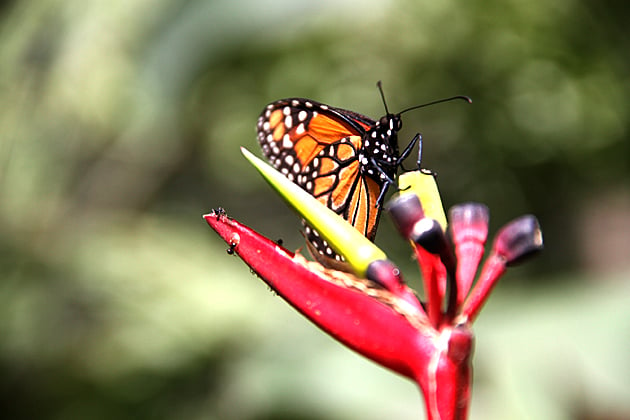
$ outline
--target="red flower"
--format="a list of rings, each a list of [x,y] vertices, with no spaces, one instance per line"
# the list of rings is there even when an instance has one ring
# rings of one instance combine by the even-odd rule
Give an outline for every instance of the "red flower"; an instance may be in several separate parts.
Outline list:
[[[453,207],[449,213],[451,239],[454,246],[454,253],[441,224],[425,215],[417,194],[409,193],[398,197],[387,206],[400,232],[412,242],[423,276],[426,302],[421,302],[403,280],[400,271],[382,252],[377,252],[355,264],[359,276],[326,268],[286,249],[227,216],[222,210],[204,216],[207,222],[229,245],[228,251],[237,255],[286,301],[323,330],[352,349],[378,363],[417,382],[423,393],[428,417],[432,420],[458,420],[466,418],[471,394],[471,357],[473,346],[472,324],[496,282],[508,266],[518,262],[524,257],[542,248],[542,236],[536,219],[532,216],[524,216],[511,222],[499,231],[475,285],[473,281],[482,257],[488,229],[488,209],[483,205],[471,203]],[[356,248],[362,246],[355,243],[337,245],[333,234],[326,238],[344,256],[344,248]],[[299,210],[300,206],[292,196],[288,201]],[[321,232],[317,221],[307,218]],[[275,180],[269,182],[280,191]]]

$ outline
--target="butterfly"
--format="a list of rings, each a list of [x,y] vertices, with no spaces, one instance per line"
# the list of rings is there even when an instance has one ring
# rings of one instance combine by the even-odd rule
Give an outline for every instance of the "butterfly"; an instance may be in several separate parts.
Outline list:
[[[260,115],[257,122],[257,138],[264,155],[275,168],[353,225],[360,232],[370,240],[374,240],[386,191],[396,183],[397,170],[422,138],[418,133],[400,154],[397,135],[402,127],[401,114],[410,110],[460,97],[449,98],[406,109],[394,115],[388,111],[380,82],[378,86],[387,114],[376,121],[352,111],[326,105],[310,99],[298,98],[282,99],[269,104]],[[315,258],[325,266],[347,270],[342,257],[335,252],[316,230],[304,223],[308,249]]]

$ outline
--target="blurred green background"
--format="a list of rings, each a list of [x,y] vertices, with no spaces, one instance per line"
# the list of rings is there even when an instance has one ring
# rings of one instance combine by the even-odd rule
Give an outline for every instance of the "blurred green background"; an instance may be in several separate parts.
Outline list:
[[[617,0],[387,1],[71,0],[15,1],[0,2],[0,395],[3,419],[422,419],[420,395],[412,383],[362,359],[318,331],[273,294],[234,256],[200,218],[213,207],[224,206],[230,215],[294,249],[303,246],[297,219],[239,155],[241,144],[260,155],[253,130],[259,113],[269,101],[299,95],[378,118],[385,112],[374,83],[382,79],[391,111],[457,94],[471,95],[474,104],[448,103],[408,113],[400,137],[403,144],[419,131],[424,135],[424,166],[438,172],[445,206],[472,199],[490,205],[493,231],[521,213],[536,213],[545,233],[546,251],[529,265],[512,270],[502,281],[476,324],[477,342],[472,419],[630,419],[630,157],[630,58],[629,3]],[[377,242],[402,266],[411,285],[420,284],[408,249],[384,216]]]

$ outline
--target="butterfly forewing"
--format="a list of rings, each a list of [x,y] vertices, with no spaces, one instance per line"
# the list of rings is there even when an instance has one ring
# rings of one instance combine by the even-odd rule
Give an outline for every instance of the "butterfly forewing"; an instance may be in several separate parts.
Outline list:
[[[367,123],[361,125],[359,121],[354,121],[346,118],[335,108],[331,108],[314,101],[298,98],[292,98],[278,101],[268,105],[259,118],[257,128],[259,141],[265,155],[276,168],[281,169],[285,167],[296,176],[298,167],[294,163],[298,163],[300,169],[311,161],[323,148],[348,136],[355,135],[361,136]],[[286,156],[292,156],[287,161]]]

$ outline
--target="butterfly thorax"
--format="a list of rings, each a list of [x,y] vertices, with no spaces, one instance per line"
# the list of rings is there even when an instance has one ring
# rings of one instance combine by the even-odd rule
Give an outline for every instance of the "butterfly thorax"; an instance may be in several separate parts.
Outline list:
[[[361,172],[371,177],[380,183],[385,182],[387,178],[391,179],[395,177],[398,164],[399,152],[398,147],[397,134],[403,125],[399,115],[388,114],[376,121],[373,127],[366,132],[363,138],[362,146],[358,154],[358,158],[361,165]]]

